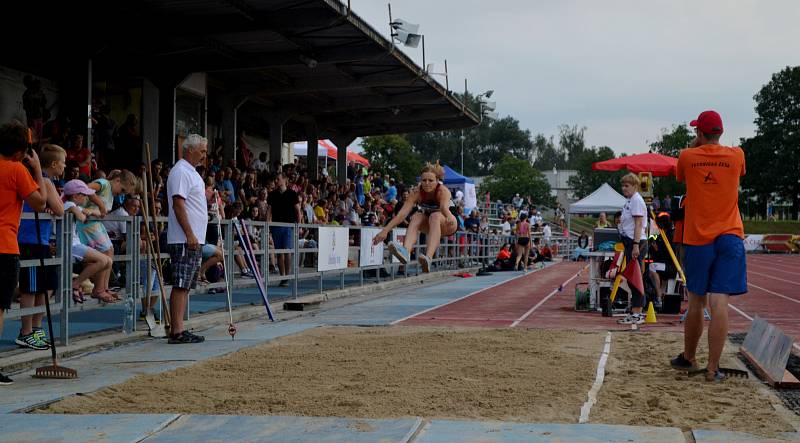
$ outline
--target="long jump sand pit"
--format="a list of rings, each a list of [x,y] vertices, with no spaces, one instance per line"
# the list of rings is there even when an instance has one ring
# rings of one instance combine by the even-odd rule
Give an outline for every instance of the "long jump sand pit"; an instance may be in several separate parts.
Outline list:
[[[47,413],[169,413],[267,415],[335,416],[362,418],[394,418],[416,416],[431,418],[481,419],[525,422],[576,423],[594,380],[606,333],[569,331],[490,329],[444,329],[394,326],[366,328],[348,327],[318,328],[166,373],[138,376],[126,382],[84,395],[69,397],[37,411]],[[735,430],[770,436],[794,429],[771,405],[773,400],[761,391],[757,380],[729,380],[719,385],[689,378],[667,366],[668,359],[680,352],[681,334],[641,333],[614,333],[605,381],[589,421],[599,423]],[[729,345],[725,360],[736,359]]]
[[[65,413],[173,413],[265,415],[338,416],[380,418],[417,416],[524,421],[575,422],[591,385],[603,339],[599,334],[569,331],[497,330],[475,329],[464,330],[421,328],[395,326],[374,328],[334,327],[318,328],[184,368],[157,375],[144,375],[90,394],[70,397],[48,407],[42,412]]]
[[[780,401],[777,397],[764,394],[767,389],[758,379],[729,378],[721,383],[707,383],[701,375],[689,379],[685,372],[673,370],[667,362],[683,350],[683,335],[674,333],[625,332],[614,334],[604,384],[590,418],[593,423],[662,426],[672,426],[686,429],[705,429],[739,431],[770,437],[782,432],[795,432],[783,413],[777,412],[773,404],[779,405]],[[722,357],[721,366],[743,368],[737,363],[736,346],[727,343]],[[707,335],[703,335],[697,355],[703,359],[707,356]],[[705,359],[698,364],[705,365]]]

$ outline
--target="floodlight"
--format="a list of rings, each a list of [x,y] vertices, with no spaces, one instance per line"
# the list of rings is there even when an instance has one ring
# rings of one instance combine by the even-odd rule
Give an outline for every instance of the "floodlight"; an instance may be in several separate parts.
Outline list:
[[[419,29],[419,25],[411,23],[401,19],[395,19],[391,24],[392,28],[398,31],[403,31],[410,34],[418,34]]]
[[[488,90],[484,93],[480,95],[487,97],[485,98],[490,98],[492,95],[494,91],[492,90]]]
[[[411,23],[401,19],[396,19],[389,24],[395,32],[391,35],[406,46],[414,48],[418,47],[422,36],[419,33],[419,25]]]
[[[421,34],[410,33],[403,31],[398,30],[395,36],[396,39],[408,47],[417,48],[421,40]]]

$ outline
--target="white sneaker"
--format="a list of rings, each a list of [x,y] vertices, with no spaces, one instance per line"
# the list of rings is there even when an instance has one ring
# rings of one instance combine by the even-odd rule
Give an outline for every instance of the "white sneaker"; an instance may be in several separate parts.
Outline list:
[[[429,273],[430,271],[430,262],[431,262],[430,258],[425,255],[421,254],[420,254],[418,258],[418,262],[420,263],[422,270],[423,273]]]
[[[636,325],[644,324],[645,320],[641,314],[629,314],[623,318],[617,321],[618,324],[638,324]]]
[[[392,255],[393,255],[403,264],[407,264],[410,259],[410,254],[408,250],[400,243],[396,241],[393,241],[388,244],[388,248]]]

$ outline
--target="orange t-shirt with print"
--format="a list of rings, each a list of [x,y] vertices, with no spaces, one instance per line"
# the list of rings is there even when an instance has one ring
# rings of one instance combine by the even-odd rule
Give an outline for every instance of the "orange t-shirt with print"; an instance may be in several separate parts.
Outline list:
[[[683,243],[690,245],[702,245],[711,244],[719,235],[732,234],[744,238],[743,226],[738,206],[739,188],[740,177],[745,174],[745,163],[744,154],[741,148],[716,145],[704,145],[699,147],[685,149],[680,153],[677,169],[677,179],[686,183],[688,201],[685,208],[684,235]]]
[[[19,255],[19,247],[17,237],[20,221],[23,200],[33,192],[38,190],[38,186],[26,168],[21,162],[6,160],[0,160],[0,254],[10,254]]]

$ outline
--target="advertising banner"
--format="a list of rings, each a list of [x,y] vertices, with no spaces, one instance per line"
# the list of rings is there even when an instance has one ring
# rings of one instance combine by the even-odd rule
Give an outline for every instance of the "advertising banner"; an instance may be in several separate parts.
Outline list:
[[[349,229],[345,227],[319,227],[319,248],[318,271],[326,271],[338,269],[346,269],[348,260],[348,239]]]
[[[380,242],[377,246],[372,244],[374,238],[381,230],[381,228],[361,228],[360,245],[360,258],[359,262],[361,267],[379,265],[383,264],[384,250],[384,243]]]
[[[762,242],[765,235],[747,235],[744,241],[744,246],[746,251],[752,251],[761,250],[762,246]]]
[[[398,242],[402,244],[404,241],[406,233],[406,228],[395,228],[392,232],[392,240]],[[392,257],[392,262],[395,263],[401,263],[398,259],[393,256]]]

